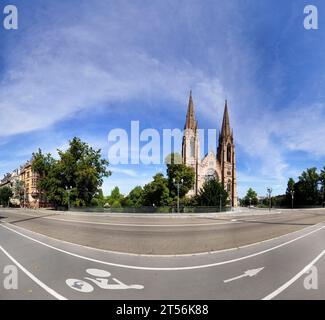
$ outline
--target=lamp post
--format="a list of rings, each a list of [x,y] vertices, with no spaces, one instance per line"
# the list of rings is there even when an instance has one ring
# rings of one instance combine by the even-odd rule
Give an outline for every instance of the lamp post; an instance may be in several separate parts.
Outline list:
[[[72,188],[72,186],[69,187],[69,189],[66,185],[66,190],[68,194],[68,212],[70,209],[70,195]]]
[[[322,182],[323,181],[318,181],[317,184],[318,186],[319,184],[320,188],[319,190],[321,194],[322,192],[322,202],[321,204],[323,208],[325,204],[324,202],[325,190],[324,186],[325,187]]]
[[[176,181],[175,177],[173,180],[174,185],[177,187],[177,211],[179,214],[180,210],[180,199],[179,194],[180,186],[183,185],[184,180],[182,178],[181,181]]]
[[[249,200],[249,204],[250,202],[249,207],[251,210],[251,204],[252,198],[250,196]]]
[[[272,190],[273,192],[272,188],[267,188],[267,191],[269,199],[269,211],[271,211],[271,200]]]
[[[294,206],[294,195],[295,191],[293,190],[290,191],[290,192],[292,200],[292,210]]]

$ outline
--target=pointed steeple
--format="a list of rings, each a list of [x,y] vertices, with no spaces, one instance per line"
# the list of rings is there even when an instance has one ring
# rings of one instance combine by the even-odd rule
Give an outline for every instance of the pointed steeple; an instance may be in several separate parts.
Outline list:
[[[223,118],[221,133],[221,136],[224,137],[231,136],[231,132],[230,125],[228,109],[227,100],[225,100],[225,106]]]
[[[197,122],[195,118],[194,106],[192,96],[192,91],[190,91],[190,95],[189,100],[188,109],[186,118],[185,129],[190,129],[195,130],[197,127]]]

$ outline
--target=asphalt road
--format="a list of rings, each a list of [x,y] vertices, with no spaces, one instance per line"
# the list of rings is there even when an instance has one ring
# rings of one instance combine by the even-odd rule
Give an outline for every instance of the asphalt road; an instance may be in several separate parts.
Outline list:
[[[204,217],[171,218],[167,217],[158,217],[108,216],[97,215],[99,216],[76,214],[70,215],[62,214],[54,214],[50,212],[41,213],[30,211],[25,213],[20,211],[2,211],[0,215],[0,221],[10,223],[50,237],[95,248],[120,252],[155,255],[188,254],[206,252],[211,252],[224,249],[235,248],[273,238],[325,221],[325,210],[299,211],[276,211],[272,214],[252,215],[238,214],[238,217],[224,215],[220,216],[208,215]]]
[[[23,218],[20,214],[13,215],[3,212],[0,227],[0,272],[6,265],[15,265],[18,269],[18,290],[10,290],[0,287],[0,299],[152,299],[315,299],[325,299],[325,223],[320,221],[325,219],[324,210],[316,211],[291,213],[291,219],[284,213],[270,216],[242,217],[242,221],[221,220],[229,224],[217,225],[214,219],[155,220],[141,220],[147,227],[134,226],[136,234],[155,227],[151,224],[170,225],[165,227],[165,235],[169,237],[167,230],[188,228],[184,235],[197,229],[202,230],[200,234],[217,232],[225,233],[225,225],[230,233],[239,232],[247,227],[253,233],[260,234],[259,228],[266,230],[274,225],[283,231],[283,223],[290,233],[271,240],[246,246],[239,249],[193,255],[149,256],[116,253],[89,248],[55,239],[27,230],[25,225],[16,221]],[[139,219],[131,220],[96,217],[96,221],[74,222],[76,231],[84,226],[96,233],[99,226],[111,229],[114,223],[116,228],[129,228],[120,224],[139,224]],[[42,221],[53,227],[56,222],[63,228],[65,224],[70,225],[71,221],[51,221],[57,219],[81,220],[81,216],[67,217],[36,218],[29,215],[28,223]],[[0,273],[0,286],[7,275]],[[307,290],[304,284],[312,283],[314,288]],[[196,226],[185,226],[185,224],[201,224]],[[292,232],[291,225],[295,225],[296,231]],[[88,222],[97,222],[106,224],[92,224]],[[204,225],[210,222],[213,226]]]

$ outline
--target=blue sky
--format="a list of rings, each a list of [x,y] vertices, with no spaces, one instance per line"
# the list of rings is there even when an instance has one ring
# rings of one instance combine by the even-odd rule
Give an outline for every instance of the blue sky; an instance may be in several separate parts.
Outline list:
[[[32,152],[40,147],[46,152],[56,153],[56,148],[66,148],[69,139],[76,135],[103,151],[107,157],[107,134],[114,128],[130,129],[130,121],[139,119],[141,128],[183,128],[187,106],[189,90],[193,89],[193,97],[200,129],[220,128],[225,97],[229,100],[230,117],[236,142],[238,191],[240,197],[252,186],[261,195],[265,195],[267,187],[272,186],[276,194],[284,193],[288,177],[297,177],[305,168],[313,166],[320,168],[325,165],[325,108],[324,104],[325,62],[324,58],[325,40],[325,5],[323,1],[238,1],[208,1],[188,0],[160,1],[40,0],[26,1],[9,1],[17,5],[19,12],[19,29],[15,31],[0,30],[0,175],[5,174],[30,158]],[[165,170],[163,165],[123,165],[112,167],[113,175],[104,182],[104,190],[107,194],[116,184],[125,193],[135,186],[147,183],[155,172]],[[308,4],[317,5],[319,13],[319,30],[306,31],[303,27],[303,8]],[[3,6],[10,2],[2,1]]]

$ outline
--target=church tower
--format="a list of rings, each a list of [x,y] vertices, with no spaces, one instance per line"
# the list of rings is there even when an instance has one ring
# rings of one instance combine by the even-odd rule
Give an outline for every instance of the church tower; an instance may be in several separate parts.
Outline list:
[[[221,167],[221,181],[224,186],[225,190],[228,192],[232,208],[233,207],[237,207],[237,202],[236,177],[236,167],[235,148],[233,136],[233,132],[231,129],[230,125],[228,109],[227,100],[225,102],[225,106],[222,125],[221,132],[219,132],[219,140],[217,154],[217,158],[219,163]]]
[[[182,144],[182,157],[183,163],[193,168],[195,175],[195,184],[193,190],[190,190],[188,195],[191,196],[197,194],[198,190],[198,167],[200,163],[200,147],[198,129],[198,122],[196,121],[192,96],[192,92],[190,92],[186,121],[184,129],[184,134]]]

